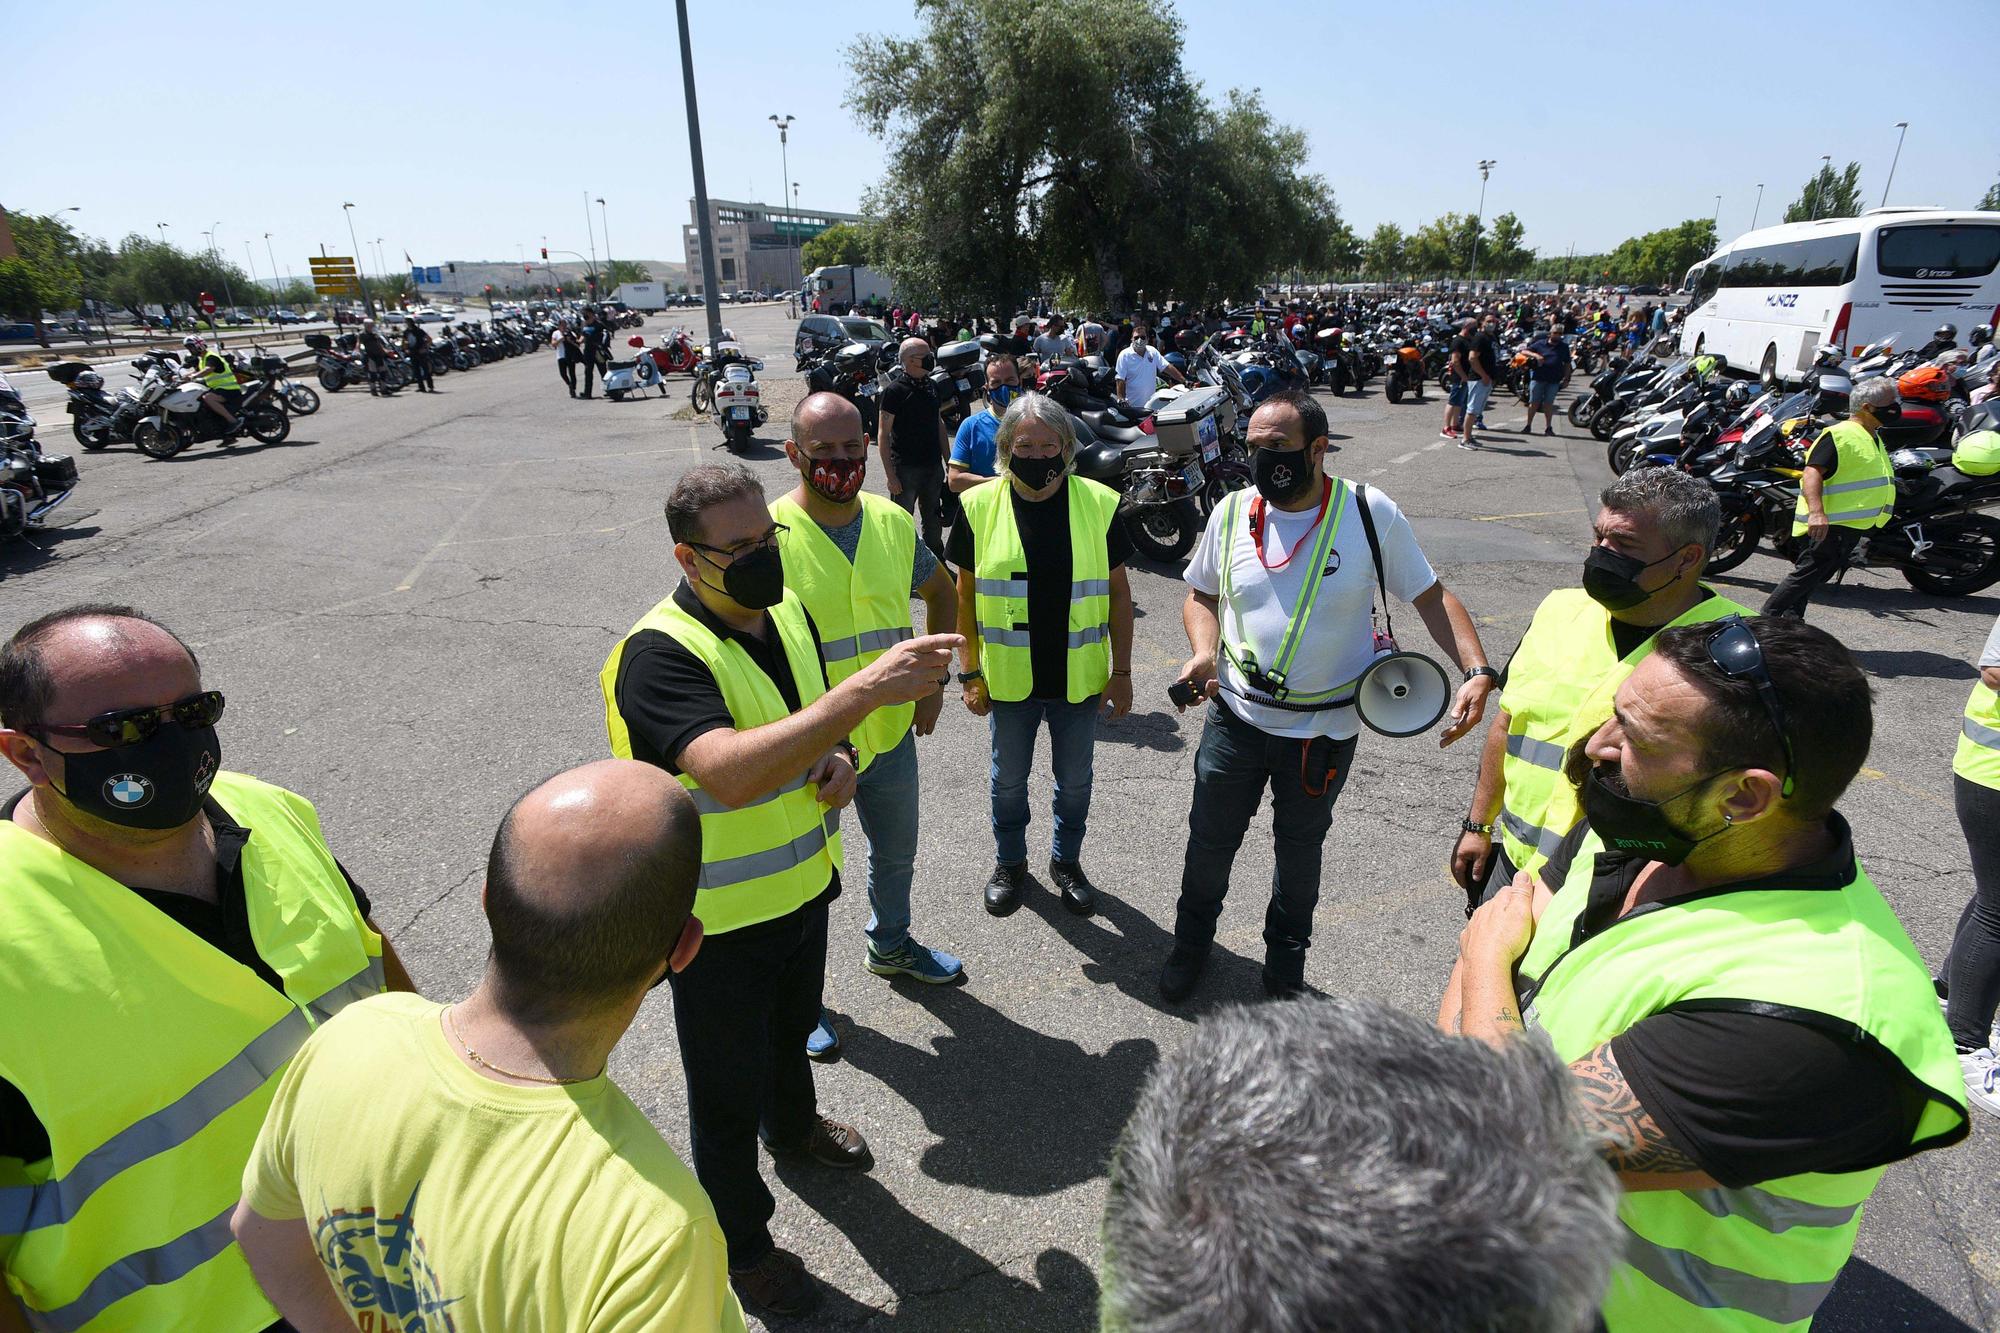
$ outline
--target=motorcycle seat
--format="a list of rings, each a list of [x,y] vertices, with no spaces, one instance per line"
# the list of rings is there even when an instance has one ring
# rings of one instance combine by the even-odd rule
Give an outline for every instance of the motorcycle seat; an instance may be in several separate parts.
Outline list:
[[[606,368],[607,372],[612,372],[635,369],[637,361],[612,361],[607,364]]]

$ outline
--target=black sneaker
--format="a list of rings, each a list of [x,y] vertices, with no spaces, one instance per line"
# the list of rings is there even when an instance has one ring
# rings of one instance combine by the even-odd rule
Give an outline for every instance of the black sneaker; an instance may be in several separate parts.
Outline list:
[[[1304,994],[1307,988],[1303,980],[1278,975],[1267,965],[1262,969],[1261,978],[1266,994],[1275,999],[1282,999]]]
[[[1198,948],[1176,941],[1159,975],[1158,983],[1161,996],[1170,1003],[1179,1003],[1192,994],[1205,967],[1208,952],[1206,948]]]
[[[985,889],[985,903],[987,911],[996,916],[1007,916],[1018,908],[1021,894],[1026,884],[1025,863],[1003,863],[997,863]]]
[[[1060,890],[1065,907],[1073,913],[1082,916],[1089,916],[1095,912],[1097,891],[1085,874],[1079,861],[1064,862],[1052,859],[1049,865],[1050,876]]]
[[[798,1257],[773,1247],[759,1262],[744,1268],[730,1268],[729,1273],[731,1283],[742,1300],[771,1314],[783,1317],[795,1317],[811,1312],[820,1302],[820,1290]]]

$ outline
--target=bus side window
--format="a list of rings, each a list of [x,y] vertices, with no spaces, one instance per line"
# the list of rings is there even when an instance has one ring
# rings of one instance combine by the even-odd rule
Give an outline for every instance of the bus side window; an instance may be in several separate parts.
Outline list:
[[[1703,305],[1719,290],[1721,284],[1722,268],[1728,261],[1726,256],[1720,263],[1712,263],[1704,267],[1696,277],[1691,297],[1691,308]]]

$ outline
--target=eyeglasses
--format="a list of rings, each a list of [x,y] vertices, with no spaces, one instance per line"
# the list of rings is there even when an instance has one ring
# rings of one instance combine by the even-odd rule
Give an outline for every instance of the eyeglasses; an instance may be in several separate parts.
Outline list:
[[[165,705],[118,710],[98,715],[81,724],[42,724],[22,729],[28,733],[42,737],[57,736],[87,740],[103,748],[118,748],[143,742],[155,734],[163,723],[170,720],[190,729],[213,726],[223,715],[226,700],[220,691],[208,691]]]
[[[1793,747],[1783,711],[1760,644],[1751,628],[1740,614],[1733,614],[1716,622],[1717,627],[1705,644],[1712,663],[1730,679],[1750,681],[1754,686],[1783,748],[1786,768],[1781,794],[1788,798],[1793,793],[1795,762]]]
[[[775,545],[781,536],[790,531],[789,526],[781,523],[774,523],[761,537],[729,547],[719,547],[691,541],[686,544],[698,550],[729,556],[733,560],[760,548]]]

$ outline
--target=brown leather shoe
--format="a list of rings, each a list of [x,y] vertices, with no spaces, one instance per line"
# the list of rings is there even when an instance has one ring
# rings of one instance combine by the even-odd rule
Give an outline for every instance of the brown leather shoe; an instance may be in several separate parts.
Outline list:
[[[742,1300],[772,1314],[784,1317],[795,1317],[811,1312],[819,1303],[821,1294],[818,1285],[806,1271],[803,1263],[798,1257],[775,1247],[755,1264],[743,1269],[731,1268],[729,1274],[731,1283]]]
[[[874,1160],[865,1139],[857,1128],[820,1116],[803,1144],[787,1147],[766,1142],[766,1147],[775,1156],[790,1158],[808,1158],[824,1166],[835,1169],[865,1171],[872,1167]]]

